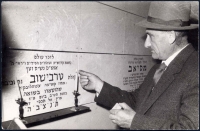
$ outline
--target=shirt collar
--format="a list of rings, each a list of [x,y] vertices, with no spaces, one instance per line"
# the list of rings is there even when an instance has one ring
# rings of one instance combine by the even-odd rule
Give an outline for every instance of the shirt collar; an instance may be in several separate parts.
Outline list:
[[[176,52],[167,59],[168,60],[162,61],[163,64],[164,62],[167,67],[171,62],[183,49],[188,46],[188,44],[181,49]]]

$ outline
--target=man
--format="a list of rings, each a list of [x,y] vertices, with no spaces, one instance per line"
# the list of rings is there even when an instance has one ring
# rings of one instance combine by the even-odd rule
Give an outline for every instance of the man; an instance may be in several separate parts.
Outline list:
[[[96,102],[110,109],[118,102],[122,109],[111,109],[109,118],[120,127],[134,129],[198,129],[199,125],[198,118],[199,114],[198,103],[198,55],[197,53],[187,40],[187,30],[198,28],[198,25],[189,25],[190,5],[188,2],[152,2],[150,6],[148,17],[147,19],[137,24],[139,26],[145,27],[147,36],[145,43],[145,48],[150,48],[154,59],[162,60],[162,64],[157,64],[152,67],[145,79],[138,89],[133,92],[126,92],[103,81],[97,75],[83,71],[79,71],[80,75],[80,82],[82,87],[87,90],[95,90],[97,93]]]

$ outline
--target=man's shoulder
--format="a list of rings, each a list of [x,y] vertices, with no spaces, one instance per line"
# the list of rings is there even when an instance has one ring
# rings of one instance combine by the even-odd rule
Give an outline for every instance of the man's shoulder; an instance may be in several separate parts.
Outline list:
[[[181,71],[183,76],[183,73],[186,77],[187,75],[187,79],[190,80],[194,82],[194,81],[197,82],[198,80],[198,73],[199,75],[198,69],[199,65],[198,64],[198,55],[197,51],[195,51],[192,53],[191,54],[185,62],[183,66]]]
[[[191,54],[188,58],[185,63],[186,66],[195,67],[193,68],[198,69],[198,53],[199,52],[195,51],[192,53]]]
[[[180,64],[184,66],[181,68],[185,68],[185,70],[188,69],[186,70],[191,70],[193,68],[195,70],[199,69],[198,68],[198,52],[194,49],[192,45],[187,46],[182,52],[181,50],[181,53],[176,57],[178,58],[174,58],[176,59],[174,60],[179,62],[173,62],[177,64],[178,63],[179,66]]]

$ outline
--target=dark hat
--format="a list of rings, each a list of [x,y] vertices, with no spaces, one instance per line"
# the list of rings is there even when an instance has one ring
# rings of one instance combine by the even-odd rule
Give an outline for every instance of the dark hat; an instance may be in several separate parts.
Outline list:
[[[135,24],[138,26],[139,26],[152,29],[163,30],[189,30],[198,28],[198,24],[190,24],[189,22],[191,9],[191,5],[190,2],[182,1],[159,1],[161,2],[156,1],[155,2],[151,2],[147,19],[142,21],[138,23]]]

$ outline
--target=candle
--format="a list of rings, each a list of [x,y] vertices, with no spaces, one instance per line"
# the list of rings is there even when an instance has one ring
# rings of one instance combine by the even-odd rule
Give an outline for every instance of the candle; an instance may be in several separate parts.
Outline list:
[[[78,92],[79,85],[79,81],[78,70],[76,68],[76,73],[75,80],[76,78],[75,85],[76,92]]]
[[[78,93],[79,85],[79,80],[78,71],[77,73],[77,91]]]

